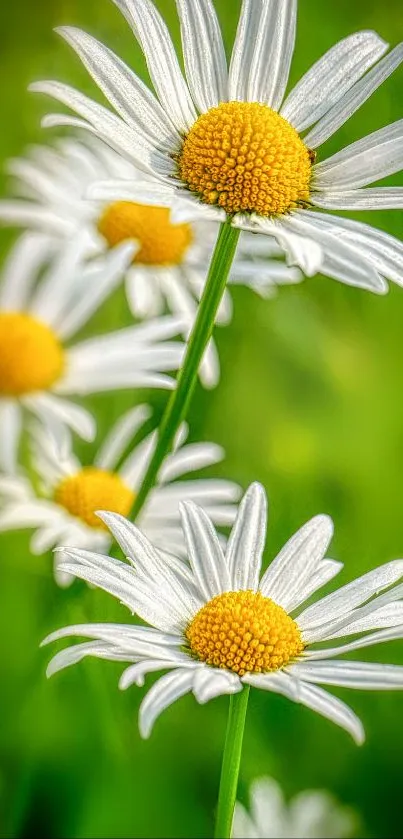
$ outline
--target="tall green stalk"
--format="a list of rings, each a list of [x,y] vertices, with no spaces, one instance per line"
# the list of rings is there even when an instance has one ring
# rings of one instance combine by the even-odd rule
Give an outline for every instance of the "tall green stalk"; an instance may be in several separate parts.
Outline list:
[[[241,758],[244,730],[250,687],[246,684],[240,693],[231,695],[230,702],[220,781],[220,786],[216,820],[215,839],[227,839],[231,836],[231,832]]]
[[[230,269],[233,261],[240,232],[227,222],[221,225],[204,290],[199,304],[197,316],[189,338],[185,355],[177,380],[177,385],[170,397],[159,427],[157,444],[132,511],[133,519],[137,517],[145,502],[148,494],[156,482],[159,470],[167,454],[171,451],[178,428],[186,416],[196,384],[199,368],[208,342],[211,337],[218,309],[224,293]]]

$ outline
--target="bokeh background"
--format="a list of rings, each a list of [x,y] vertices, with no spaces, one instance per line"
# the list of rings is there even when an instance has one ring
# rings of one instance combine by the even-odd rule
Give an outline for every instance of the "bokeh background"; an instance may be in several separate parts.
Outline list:
[[[215,472],[246,485],[257,478],[267,487],[271,506],[267,561],[294,530],[318,511],[331,513],[337,527],[331,555],[346,562],[342,582],[403,554],[403,288],[392,287],[387,297],[376,297],[317,276],[298,287],[282,288],[275,299],[264,302],[240,287],[234,291],[235,315],[230,328],[216,330],[222,365],[222,382],[213,394],[198,389],[190,414],[191,438],[217,441],[226,447],[227,459]],[[221,698],[201,707],[190,697],[180,700],[160,718],[149,743],[139,740],[136,715],[144,690],[117,691],[120,665],[88,660],[47,682],[44,673],[50,650],[38,648],[42,638],[54,628],[86,619],[128,621],[127,612],[106,595],[77,582],[67,591],[57,589],[51,574],[51,557],[33,558],[29,553],[27,532],[0,537],[0,591],[0,834],[9,837],[211,837],[228,700]],[[360,814],[359,836],[398,837],[402,834],[403,694],[349,693],[335,690],[362,716],[367,732],[367,744],[358,749],[343,730],[282,698],[253,692],[250,703],[239,794],[244,801],[252,778],[271,772],[290,795],[306,788],[327,788]],[[68,47],[51,30],[56,24],[73,23],[95,34],[147,78],[140,49],[114,6],[107,0],[20,0],[0,4],[0,160],[21,153],[28,143],[51,140],[51,134],[41,130],[38,122],[50,103],[25,91],[31,79],[62,78],[97,97],[98,92]],[[402,0],[342,0],[325,4],[320,0],[301,0],[292,83],[334,42],[359,28],[374,28],[393,45],[403,37]],[[402,116],[403,69],[399,69],[319,154],[330,152]],[[141,392],[91,400],[99,418],[100,436],[124,408],[149,396]],[[122,324],[123,300],[118,295],[90,322],[91,333]],[[216,0],[228,45],[232,43],[240,0]],[[383,212],[362,218],[402,238],[403,226],[400,212]],[[373,658],[403,663],[403,642],[396,642],[373,653]],[[178,28],[173,0],[158,0],[157,5],[165,15],[178,42]],[[158,415],[167,397],[153,392],[150,397]],[[2,253],[16,234],[0,231]],[[80,456],[91,459],[91,447],[80,446]]]

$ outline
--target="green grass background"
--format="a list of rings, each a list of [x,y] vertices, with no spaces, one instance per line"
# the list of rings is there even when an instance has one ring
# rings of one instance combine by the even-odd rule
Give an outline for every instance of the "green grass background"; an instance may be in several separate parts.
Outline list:
[[[402,491],[403,463],[403,289],[394,287],[381,299],[317,276],[299,287],[281,289],[275,300],[264,302],[242,289],[234,290],[235,316],[230,328],[216,330],[222,365],[222,384],[209,394],[199,388],[190,413],[191,437],[223,443],[227,452],[226,462],[210,472],[227,476],[245,485],[258,478],[266,487],[270,498],[270,524],[266,561],[307,518],[321,511],[331,514],[337,527],[331,555],[346,562],[342,582],[403,554]],[[0,602],[0,832],[2,836],[83,837],[211,837],[227,708],[226,697],[200,708],[190,696],[179,701],[160,718],[149,742],[139,740],[136,711],[145,691],[135,688],[121,694],[116,687],[121,665],[88,660],[47,682],[44,673],[50,649],[39,649],[40,640],[54,628],[83,619],[128,621],[128,612],[105,595],[76,582],[67,593],[53,583],[50,556],[35,559],[29,555],[27,533],[1,537]],[[251,779],[271,772],[290,795],[308,787],[326,787],[361,814],[360,836],[399,837],[402,830],[403,694],[351,693],[336,691],[362,716],[367,732],[366,744],[358,749],[344,732],[310,712],[278,697],[252,691],[239,792],[244,801]],[[34,141],[52,139],[39,126],[40,116],[54,106],[25,92],[31,79],[59,78],[99,95],[71,52],[52,31],[53,25],[67,23],[83,26],[104,41],[147,78],[140,49],[114,6],[106,0],[21,0],[0,5],[0,157],[2,161]],[[336,41],[358,28],[373,28],[394,45],[403,35],[401,0],[343,0],[324,4],[319,0],[300,0],[297,44],[291,82]],[[319,154],[327,153],[402,116],[403,69],[397,72]],[[101,433],[126,406],[149,395],[140,393],[93,398]],[[116,328],[124,307],[118,295],[91,323],[91,332]],[[228,45],[232,41],[239,8],[239,0],[216,0]],[[386,212],[361,217],[401,237],[403,232],[401,212]],[[403,642],[396,642],[365,657],[403,663]],[[177,40],[178,29],[173,0],[159,0],[158,7],[164,12]],[[158,414],[164,406],[165,394],[150,394]],[[13,235],[1,231],[1,247],[4,252]],[[91,459],[91,447],[80,446],[81,455]]]

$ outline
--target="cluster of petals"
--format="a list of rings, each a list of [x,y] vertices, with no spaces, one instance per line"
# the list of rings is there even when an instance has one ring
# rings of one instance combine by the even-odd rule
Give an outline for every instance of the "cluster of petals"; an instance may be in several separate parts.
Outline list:
[[[250,788],[250,808],[248,812],[241,803],[237,802],[235,808],[232,833],[233,839],[340,839],[354,835],[356,826],[355,814],[348,808],[340,806],[329,793],[321,790],[307,790],[298,794],[287,805],[279,784],[272,777],[261,777],[253,781]]]

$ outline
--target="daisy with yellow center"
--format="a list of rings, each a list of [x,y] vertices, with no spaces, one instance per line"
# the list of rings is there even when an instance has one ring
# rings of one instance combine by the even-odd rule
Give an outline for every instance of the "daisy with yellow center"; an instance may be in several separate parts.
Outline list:
[[[37,478],[33,484],[28,477],[0,475],[0,532],[16,528],[32,528],[31,552],[41,554],[60,544],[93,550],[108,551],[113,541],[107,526],[97,513],[101,509],[107,509],[120,516],[128,517],[156,444],[155,432],[144,437],[143,427],[152,414],[148,405],[140,405],[123,415],[109,432],[91,464],[83,465],[74,454],[71,437],[57,426],[44,428],[36,423],[31,428],[32,465]],[[217,463],[225,457],[222,448],[210,442],[186,444],[187,429],[184,425],[177,440],[176,449],[166,461],[139,519],[143,530],[158,548],[166,554],[168,562],[173,562],[172,553],[184,558],[186,553],[179,515],[179,502],[188,497],[200,503],[218,526],[233,524],[236,512],[234,502],[239,499],[240,488],[232,481],[209,478],[177,480],[189,473]],[[59,566],[60,553],[55,552],[55,575],[58,583],[64,586],[73,580]]]
[[[177,369],[181,362],[183,344],[166,340],[182,329],[182,322],[176,318],[158,318],[145,326],[129,328],[71,345],[71,340],[119,283],[133,257],[133,245],[127,242],[111,249],[106,258],[87,261],[88,239],[85,230],[82,235],[64,246],[59,254],[53,254],[48,237],[37,233],[25,233],[13,249],[4,267],[0,283],[0,436],[0,469],[7,472],[15,472],[22,424],[27,411],[33,413],[45,424],[57,422],[67,425],[85,439],[92,439],[95,433],[94,419],[88,411],[64,397],[138,386],[172,387],[173,380],[164,372]]]
[[[363,224],[322,210],[374,210],[403,207],[403,187],[366,187],[400,170],[403,164],[403,122],[399,121],[380,129],[325,159],[320,159],[320,147],[344,124],[403,61],[403,43],[388,52],[388,45],[373,31],[358,32],[339,42],[312,66],[290,92],[286,93],[296,34],[297,0],[243,0],[229,68],[213,0],[176,0],[180,22],[185,76],[182,72],[167,27],[151,0],[112,0],[125,17],[142,48],[156,96],[114,53],[89,35],[73,27],[61,27],[58,32],[73,47],[116,113],[111,112],[59,81],[34,83],[32,90],[51,95],[78,114],[81,126],[105,141],[144,174],[143,181],[131,185],[118,173],[95,188],[95,196],[117,202],[128,200],[172,208],[172,219],[181,223],[199,217],[274,236],[293,262],[309,276],[319,271],[342,282],[382,293],[387,289],[387,280],[402,284],[403,245],[393,237]],[[77,117],[47,116],[44,125],[77,124]]]
[[[140,706],[139,724],[142,737],[148,737],[159,714],[178,698],[191,691],[201,704],[221,694],[240,694],[247,685],[277,693],[308,707],[346,729],[359,744],[365,739],[361,722],[346,704],[319,686],[323,684],[362,689],[403,689],[403,667],[337,659],[341,654],[403,636],[403,605],[402,600],[403,559],[389,562],[306,607],[305,602],[340,571],[341,563],[325,558],[332,533],[332,523],[328,516],[316,516],[294,535],[260,577],[266,530],[266,499],[263,487],[254,483],[243,498],[225,550],[219,540],[211,520],[204,510],[187,500],[180,507],[188,564],[179,557],[166,562],[141,531],[123,517],[110,512],[98,513],[117,540],[127,558],[126,563],[102,555],[67,547],[60,548],[60,569],[90,582],[115,596],[149,626],[109,624],[79,625],[60,629],[47,638],[45,643],[69,636],[83,636],[90,640],[57,653],[48,667],[48,675],[91,655],[130,663],[119,681],[122,689],[134,684],[143,685],[146,674],[162,670],[169,671],[152,686]],[[341,637],[353,636],[355,640],[339,643]]]
[[[107,254],[111,248],[129,242],[133,245],[133,254],[124,276],[127,299],[133,315],[140,318],[150,318],[162,315],[168,310],[183,320],[185,338],[193,324],[206,276],[206,266],[211,257],[217,228],[214,223],[173,221],[169,208],[141,203],[145,175],[101,142],[84,134],[81,138],[60,139],[54,146],[34,147],[27,158],[9,161],[9,170],[17,182],[18,198],[0,201],[0,223],[25,227],[49,234],[49,246],[56,248],[86,231],[89,256]],[[299,270],[284,263],[282,250],[268,236],[266,247],[256,256],[255,236],[245,233],[241,239],[231,277],[234,283],[247,285],[263,296],[269,296],[277,284],[298,282],[303,278]],[[219,377],[219,363],[215,346],[211,340],[200,370],[200,378],[205,386],[215,386]],[[118,201],[104,194],[101,200],[97,196],[97,182],[113,183],[118,175],[125,186]],[[231,301],[227,291],[218,313],[217,322],[226,324],[231,316]]]

